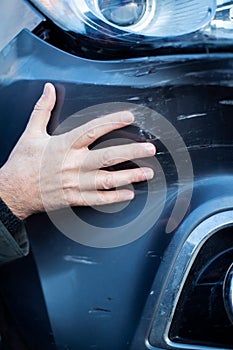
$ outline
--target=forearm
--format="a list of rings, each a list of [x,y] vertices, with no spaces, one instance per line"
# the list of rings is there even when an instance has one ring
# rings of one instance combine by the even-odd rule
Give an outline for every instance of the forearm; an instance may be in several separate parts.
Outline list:
[[[22,192],[21,188],[22,186],[19,189],[19,184],[17,183],[20,179],[20,177],[15,174],[12,174],[12,170],[7,168],[7,164],[6,164],[1,168],[0,169],[0,197],[2,200],[16,217],[21,220],[23,220],[27,218],[30,214],[28,211],[27,206],[25,206],[23,202],[23,198],[20,192]]]

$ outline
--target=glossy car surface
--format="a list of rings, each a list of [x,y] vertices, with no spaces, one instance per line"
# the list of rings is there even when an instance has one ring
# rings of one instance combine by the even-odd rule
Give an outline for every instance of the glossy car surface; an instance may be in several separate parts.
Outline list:
[[[51,134],[62,121],[91,106],[91,118],[95,117],[95,106],[105,105],[114,110],[123,106],[137,111],[135,125],[111,134],[103,141],[126,138],[131,140],[153,142],[157,148],[156,159],[149,159],[145,162],[154,166],[156,177],[152,182],[135,185],[136,198],[127,206],[100,211],[95,208],[74,208],[74,212],[84,224],[78,227],[69,217],[64,209],[55,214],[72,229],[88,235],[90,226],[110,232],[115,227],[118,235],[134,235],[139,226],[146,232],[141,237],[123,246],[108,248],[89,247],[73,241],[61,233],[46,214],[35,215],[26,221],[32,251],[28,257],[2,267],[0,274],[1,281],[0,285],[2,304],[6,315],[8,332],[15,335],[15,349],[101,349],[121,350],[128,349],[142,350],[149,349],[233,349],[232,305],[229,301],[230,294],[228,285],[231,281],[230,268],[232,261],[233,239],[232,115],[233,111],[233,54],[229,52],[192,53],[155,56],[152,51],[150,56],[112,60],[83,58],[60,49],[43,39],[40,25],[34,29],[24,29],[2,49],[0,57],[0,119],[1,165],[5,162],[13,146],[24,129],[33,106],[41,92],[44,83],[49,80],[56,85],[58,100],[49,127]],[[167,226],[171,216],[174,220],[172,228],[168,233]],[[74,125],[86,120],[77,115]],[[156,112],[151,116],[142,114],[149,109]],[[172,216],[175,207],[180,216]],[[178,135],[185,144],[179,142]]]

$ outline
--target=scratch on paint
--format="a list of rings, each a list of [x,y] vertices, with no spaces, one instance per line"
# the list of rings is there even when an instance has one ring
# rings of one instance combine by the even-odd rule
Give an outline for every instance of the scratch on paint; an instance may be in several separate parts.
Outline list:
[[[223,100],[218,102],[220,103],[218,104],[227,105],[233,105],[233,100]]]
[[[147,253],[147,257],[153,258],[157,258],[158,257],[158,253],[157,255],[155,251],[148,251]]]
[[[163,152],[161,151],[156,153],[157,157],[159,155],[165,155],[170,153],[168,152]]]
[[[219,148],[232,148],[233,146],[233,144],[202,144],[198,145],[192,145],[187,147],[188,150],[190,151],[194,151],[202,149],[206,149]]]
[[[91,309],[88,312],[89,314],[101,316],[105,316],[110,314],[111,312],[111,310],[109,309],[107,309],[99,307],[95,307]]]
[[[207,115],[207,113],[199,113],[199,114],[183,115],[179,115],[177,118],[178,121],[189,119],[200,117],[208,116]]]
[[[135,96],[135,97],[128,98],[127,100],[130,101],[136,101],[140,100],[140,97]]]
[[[77,263],[88,265],[95,265],[99,263],[95,261],[94,260],[84,256],[79,256],[65,255],[64,258],[65,261]]]

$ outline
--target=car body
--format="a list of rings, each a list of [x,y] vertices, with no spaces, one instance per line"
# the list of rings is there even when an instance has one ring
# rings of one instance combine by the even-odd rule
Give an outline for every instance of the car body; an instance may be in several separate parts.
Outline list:
[[[133,110],[137,115],[134,125],[107,136],[102,142],[126,139],[153,142],[157,149],[156,158],[147,160],[142,163],[154,167],[156,178],[150,182],[134,185],[136,197],[129,205],[100,210],[96,208],[74,208],[79,224],[63,209],[52,216],[48,213],[31,216],[26,222],[31,248],[30,255],[0,268],[0,290],[6,335],[3,339],[3,349],[59,349],[79,350],[94,349],[106,350],[187,349],[233,349],[232,322],[233,202],[232,108],[233,104],[233,45],[230,41],[205,39],[205,34],[193,45],[187,37],[169,40],[161,38],[156,46],[153,41],[136,43],[118,43],[74,35],[61,28],[27,2],[11,0],[0,5],[1,15],[5,18],[0,57],[1,165],[5,162],[11,150],[24,129],[34,104],[39,96],[46,81],[53,82],[56,88],[58,100],[48,129],[50,133],[57,132],[57,127],[74,115],[75,124],[97,116],[101,111],[110,112],[124,108]],[[111,245],[113,238],[99,246],[77,242],[61,232],[59,225],[64,222],[72,232],[80,231],[85,237],[102,231],[116,235],[116,242]],[[118,245],[119,236],[124,243]],[[120,165],[120,169],[131,164]]]

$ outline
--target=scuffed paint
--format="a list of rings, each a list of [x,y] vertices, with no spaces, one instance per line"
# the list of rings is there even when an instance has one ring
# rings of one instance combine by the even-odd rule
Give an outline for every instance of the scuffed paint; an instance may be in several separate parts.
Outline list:
[[[79,256],[65,255],[64,258],[65,261],[72,262],[80,264],[89,265],[94,265],[98,264],[98,262],[94,260],[84,256]]]
[[[195,118],[207,116],[207,113],[196,113],[198,114],[184,115],[179,115],[177,118],[178,121],[190,119]]]

